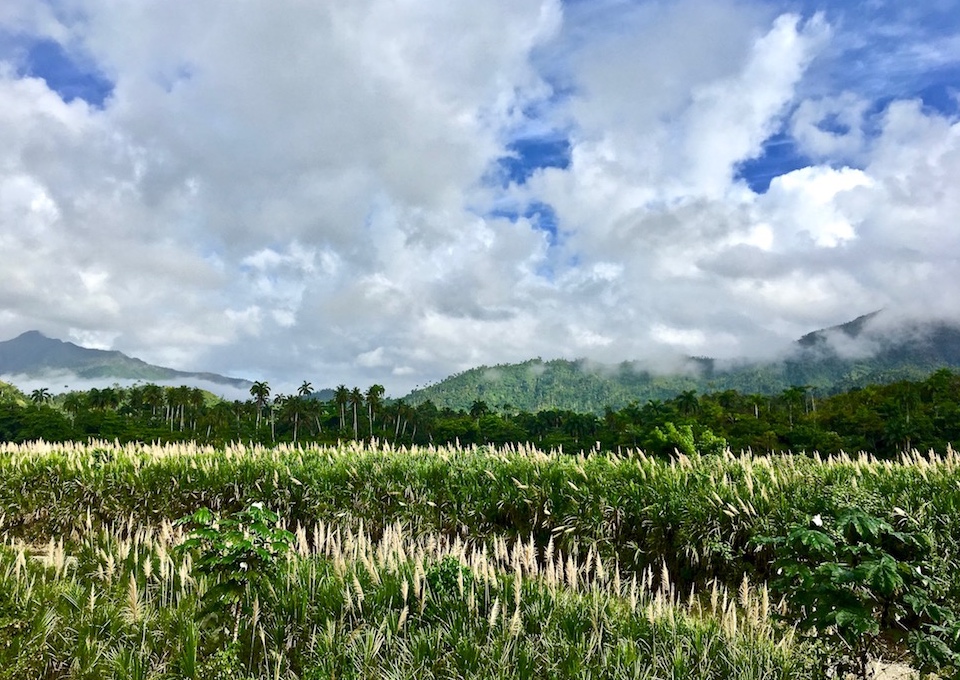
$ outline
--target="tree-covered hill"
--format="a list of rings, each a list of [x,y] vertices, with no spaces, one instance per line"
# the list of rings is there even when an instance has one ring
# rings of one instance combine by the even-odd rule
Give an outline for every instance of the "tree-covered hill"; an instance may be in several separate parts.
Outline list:
[[[795,385],[809,386],[820,394],[831,394],[872,384],[886,384],[900,380],[918,380],[941,368],[960,368],[960,328],[943,323],[893,325],[878,312],[842,325],[810,333],[798,340],[783,359],[771,362],[718,362],[708,358],[687,358],[673,373],[658,372],[639,362],[626,362],[616,365],[602,365],[584,360],[531,360],[521,363],[471,369],[409,394],[404,401],[415,405],[430,400],[439,407],[468,410],[476,400],[494,407],[507,406],[526,411],[553,409],[600,413],[607,407],[621,408],[633,402],[670,399],[685,391],[694,390],[701,393],[734,390],[746,394],[778,394]]]
[[[6,382],[0,381],[0,403],[9,403],[21,406],[25,405],[27,402],[26,396],[15,386]]]

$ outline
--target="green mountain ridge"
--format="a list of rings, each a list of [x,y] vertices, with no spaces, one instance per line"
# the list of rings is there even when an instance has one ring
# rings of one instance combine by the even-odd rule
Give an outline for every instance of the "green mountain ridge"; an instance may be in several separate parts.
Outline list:
[[[832,394],[871,384],[884,384],[905,379],[918,380],[941,368],[960,368],[960,327],[944,322],[904,322],[896,325],[879,311],[841,325],[815,331],[797,340],[781,360],[764,362],[722,362],[704,357],[687,357],[677,372],[664,374],[654,373],[642,362],[624,362],[610,366],[581,359],[530,360],[520,363],[473,368],[412,392],[403,399],[414,406],[429,400],[439,407],[468,410],[479,400],[494,409],[536,411],[551,409],[601,413],[607,408],[620,409],[632,402],[670,399],[688,390],[702,393],[735,390],[744,394],[777,394],[793,386],[807,386],[820,395]]]
[[[49,338],[37,331],[28,331],[11,340],[0,342],[0,375],[12,376],[17,375],[41,378],[52,373],[68,373],[83,379],[94,380],[103,379],[159,381],[200,381],[245,389],[253,383],[244,379],[226,377],[215,373],[182,371],[150,364],[139,359],[130,357],[118,351],[99,350],[81,347],[73,343]]]

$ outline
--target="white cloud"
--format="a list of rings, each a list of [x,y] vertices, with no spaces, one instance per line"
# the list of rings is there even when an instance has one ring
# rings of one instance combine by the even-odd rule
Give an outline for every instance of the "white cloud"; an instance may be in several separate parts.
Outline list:
[[[805,168],[788,173],[774,179],[767,194],[759,202],[767,209],[770,220],[777,225],[776,230],[781,233],[780,243],[774,242],[781,250],[793,250],[808,241],[815,247],[836,247],[857,237],[856,226],[850,221],[857,219],[844,214],[842,196],[859,188],[869,188],[874,182],[864,171],[848,168],[836,170],[827,167],[817,166]]]
[[[801,151],[818,160],[851,160],[859,158],[866,138],[863,131],[864,117],[870,103],[848,91],[837,96],[803,101],[794,113],[791,123],[791,133],[796,140]]]
[[[31,0],[13,0],[0,9],[0,31],[50,37],[91,58],[116,87],[100,109],[75,99],[68,105],[39,78],[25,78],[0,44],[0,141],[0,338],[36,327],[49,335],[82,339],[185,370],[210,370],[283,384],[385,384],[392,394],[478,364],[562,356],[617,361],[685,352],[731,356],[763,353],[808,331],[870,310],[924,301],[930,314],[956,311],[950,277],[960,251],[954,178],[960,175],[958,122],[909,102],[893,101],[880,113],[864,92],[845,87],[824,93],[809,80],[849,31],[820,17],[777,16],[761,2],[710,1],[562,3],[552,0],[439,3],[423,0],[310,3],[248,2],[226,13],[218,3],[113,3],[79,0],[62,16]],[[515,134],[545,129],[570,136],[570,166],[539,169],[524,185],[502,188],[486,180]],[[741,163],[760,154],[766,138],[785,129],[816,164],[777,177],[760,197],[735,178]],[[544,202],[556,210],[557,234],[547,234],[535,218],[490,217],[494,206]]]

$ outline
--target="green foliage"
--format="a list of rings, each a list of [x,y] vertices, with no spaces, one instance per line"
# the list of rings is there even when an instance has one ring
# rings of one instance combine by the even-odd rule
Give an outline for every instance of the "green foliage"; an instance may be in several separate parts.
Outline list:
[[[648,442],[648,451],[669,455],[677,451],[689,457],[693,457],[701,454],[710,455],[722,454],[727,447],[726,440],[713,434],[709,429],[703,428],[699,434],[695,434],[693,425],[687,424],[678,427],[672,421],[666,421],[662,427],[655,427]]]
[[[715,680],[803,680],[803,649],[764,622],[740,615],[734,627],[732,614],[707,610],[694,613],[644,588],[617,587],[610,579],[612,563],[603,576],[585,566],[578,571],[578,587],[571,587],[528,564],[518,568],[510,555],[468,550],[455,556],[442,547],[444,538],[393,532],[381,542],[356,532],[348,546],[346,527],[331,527],[316,554],[295,554],[265,587],[275,593],[273,608],[240,618],[236,640],[223,639],[213,628],[195,625],[206,576],[170,549],[175,531],[132,526],[90,531],[39,559],[26,558],[25,547],[0,547],[0,600],[19,603],[5,615],[21,624],[4,628],[10,637],[0,638],[0,675],[1,679],[144,678],[231,680],[290,678],[509,678],[711,678]],[[437,590],[457,571],[460,557],[478,566],[458,603],[437,616],[428,609],[435,596],[423,568],[437,576]],[[557,554],[551,568],[562,568],[563,559]]]
[[[120,664],[128,674],[165,672],[186,677],[376,677],[397,668],[394,677],[626,677],[802,678],[797,665],[805,653],[776,648],[774,632],[727,631],[705,610],[691,618],[672,608],[669,622],[649,608],[630,606],[630,580],[665,563],[678,593],[712,580],[736,586],[747,573],[755,584],[765,577],[774,552],[804,555],[811,575],[824,563],[855,574],[867,585],[833,584],[853,591],[875,622],[834,617],[833,623],[883,633],[886,626],[911,632],[918,666],[949,668],[958,626],[935,607],[956,606],[960,585],[956,565],[960,532],[960,458],[951,450],[940,456],[907,455],[894,463],[861,457],[699,455],[666,460],[637,453],[570,455],[520,448],[370,446],[352,442],[338,447],[151,445],[98,442],[88,445],[0,444],[0,524],[5,546],[21,535],[37,546],[67,536],[66,549],[51,545],[42,556],[0,547],[0,677],[60,677],[42,665],[78,663],[75,677],[112,677]],[[180,539],[165,521],[184,515],[192,547],[160,551],[159,535]],[[385,552],[357,533],[360,526],[394,547],[397,525],[418,540],[401,551]],[[467,546],[500,555],[497,575],[479,564]],[[277,527],[278,515],[309,530],[294,538]],[[738,626],[756,618],[757,600],[737,612]],[[781,537],[755,551],[750,541],[756,535]],[[561,569],[546,578],[544,564],[551,552]],[[899,567],[920,566],[926,587]],[[805,519],[820,514],[827,529],[814,530]],[[711,400],[700,397],[700,415],[709,415]],[[104,535],[102,527],[119,527],[123,536]],[[248,503],[262,498],[275,513]],[[850,507],[863,508],[865,517],[845,514]]]
[[[249,611],[254,599],[261,599],[267,586],[276,575],[284,559],[289,555],[294,539],[292,534],[278,526],[279,516],[257,501],[241,511],[222,519],[206,507],[176,521],[191,528],[189,537],[176,548],[180,552],[190,552],[194,557],[194,567],[199,573],[212,576],[216,583],[204,593],[202,614],[220,616],[229,611],[235,619],[240,613]]]
[[[832,351],[823,333],[813,333],[800,340],[789,358],[779,362],[749,363],[722,369],[712,359],[700,357],[679,358],[674,374],[666,374],[641,362],[625,362],[615,365],[598,364],[587,360],[529,360],[522,363],[479,367],[459,373],[407,395],[404,400],[416,405],[428,400],[443,408],[467,411],[477,399],[491,405],[510,404],[519,409],[530,411],[556,409],[599,414],[606,408],[623,409],[633,402],[642,404],[650,400],[669,400],[690,391],[705,393],[731,390],[746,394],[778,395],[800,385],[808,386],[825,395],[878,384],[920,380],[938,369],[960,369],[960,330],[943,326],[925,329],[929,333],[908,332],[903,340],[894,339],[873,356],[849,359],[841,357]],[[862,318],[836,329],[854,337],[864,329]]]
[[[949,633],[956,624],[956,617],[943,605],[947,582],[936,575],[932,540],[914,520],[899,509],[893,522],[852,507],[841,511],[834,517],[815,515],[807,525],[792,524],[784,535],[759,539],[759,543],[773,546],[776,556],[775,588],[786,595],[791,609],[790,619],[797,621],[799,629],[829,642],[829,661],[842,672],[852,670],[861,678],[867,678],[868,662],[879,653],[882,633],[909,632],[922,671],[940,670],[954,665],[959,658],[950,649]]]
[[[960,375],[941,369],[921,381],[866,386],[830,396],[811,384],[794,385],[777,394],[743,393],[730,389],[698,395],[695,389],[685,389],[666,400],[631,401],[618,410],[590,396],[590,411],[603,410],[603,416],[554,407],[523,411],[524,403],[471,401],[470,411],[439,408],[428,399],[413,407],[404,401],[384,401],[379,384],[363,393],[360,388],[337,390],[331,403],[305,397],[277,395],[271,402],[267,383],[255,383],[250,401],[223,402],[202,391],[184,386],[168,388],[148,384],[124,388],[117,386],[56,396],[50,401],[0,401],[0,441],[73,441],[99,438],[124,442],[145,441],[180,442],[190,440],[221,447],[230,442],[332,444],[349,438],[403,445],[470,444],[531,444],[545,450],[562,450],[569,453],[639,449],[669,458],[676,449],[687,455],[720,453],[728,446],[735,451],[773,452],[790,451],[831,453],[866,451],[883,458],[894,458],[904,451],[944,450],[951,442],[960,441]],[[548,371],[536,371],[527,376],[573,397],[590,394],[592,390],[557,386],[567,380]],[[600,379],[582,366],[591,380]]]
[[[473,582],[474,578],[470,569],[453,556],[448,556],[430,566],[426,571],[425,578],[433,594],[442,600],[447,599],[462,598],[465,590],[469,590]]]
[[[215,651],[198,665],[195,676],[197,680],[248,680],[252,677],[246,672],[240,659],[239,645],[233,643]]]

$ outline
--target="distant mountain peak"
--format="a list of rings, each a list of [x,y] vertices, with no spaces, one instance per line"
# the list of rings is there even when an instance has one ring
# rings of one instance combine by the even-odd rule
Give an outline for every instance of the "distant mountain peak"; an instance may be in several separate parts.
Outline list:
[[[878,310],[842,324],[809,333],[797,340],[792,349],[778,360],[760,361],[715,362],[706,357],[689,357],[671,373],[646,371],[639,361],[606,366],[579,361],[556,360],[534,364],[535,360],[490,368],[471,369],[410,393],[404,400],[417,405],[429,399],[435,406],[468,409],[478,399],[493,407],[503,404],[530,411],[554,408],[602,413],[605,407],[622,408],[629,404],[668,399],[688,390],[702,393],[736,390],[744,394],[777,394],[794,385],[806,385],[826,394],[871,384],[907,379],[918,380],[941,368],[960,369],[960,326],[947,320],[911,319]]]
[[[857,338],[863,333],[868,324],[882,314],[883,310],[877,310],[866,314],[862,315],[850,321],[834,326],[814,331],[806,334],[797,340],[797,344],[806,347],[815,346],[829,341],[829,335],[841,333],[850,338]]]
[[[252,383],[248,380],[228,377],[212,373],[187,372],[149,364],[139,359],[128,356],[119,351],[85,348],[74,343],[48,337],[38,330],[29,330],[8,341],[0,342],[0,375],[42,378],[49,374],[69,373],[83,379],[205,382],[226,385],[246,390]]]

